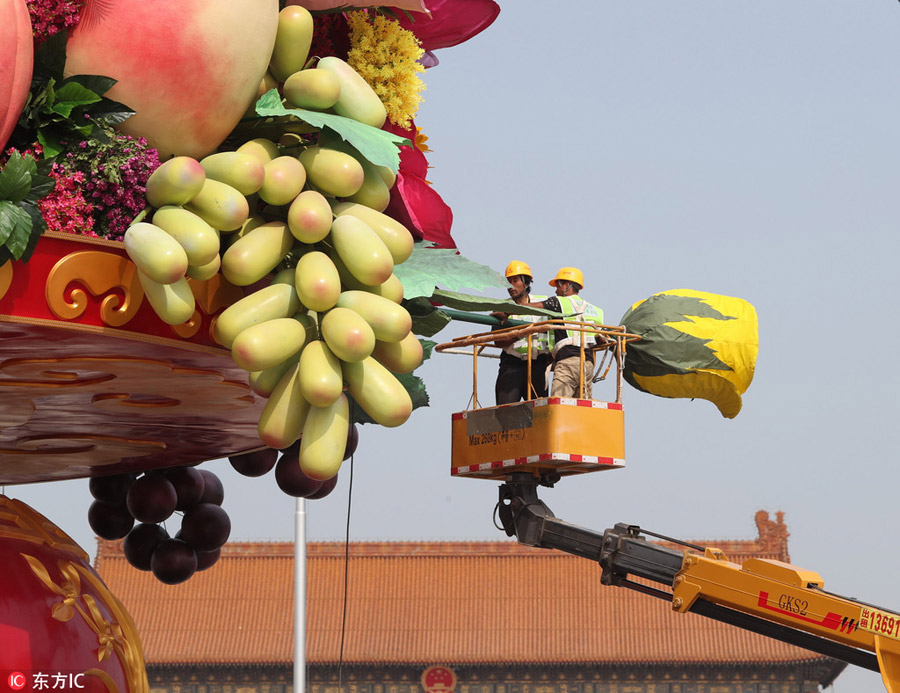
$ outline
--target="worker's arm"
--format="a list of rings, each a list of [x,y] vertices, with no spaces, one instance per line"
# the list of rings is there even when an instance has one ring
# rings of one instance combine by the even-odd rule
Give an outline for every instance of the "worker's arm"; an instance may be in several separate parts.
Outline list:
[[[489,314],[500,321],[499,327],[492,327],[492,331],[506,327],[509,317],[509,313],[497,312],[493,312]],[[510,346],[515,343],[516,339],[515,337],[509,338],[499,337],[494,340],[493,344],[501,349]]]

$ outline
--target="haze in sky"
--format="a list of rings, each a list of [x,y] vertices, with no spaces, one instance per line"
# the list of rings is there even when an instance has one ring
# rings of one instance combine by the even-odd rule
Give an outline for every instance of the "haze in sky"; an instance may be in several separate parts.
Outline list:
[[[464,256],[500,270],[513,258],[532,265],[538,294],[560,266],[575,265],[586,273],[584,295],[616,323],[633,303],[661,290],[688,288],[741,297],[755,305],[761,324],[757,372],[738,418],[725,421],[710,402],[660,399],[625,386],[626,468],[564,480],[540,494],[559,518],[600,530],[622,521],[683,539],[754,539],[756,510],[784,511],[792,562],[823,575],[826,589],[891,609],[900,608],[900,552],[895,542],[900,510],[900,470],[898,466],[900,339],[897,312],[900,251],[900,4],[892,0],[763,0],[744,2],[630,0],[558,3],[506,1],[495,25],[463,45],[437,53],[441,64],[426,72],[427,92],[417,122],[429,139],[430,180],[455,212],[453,234]],[[350,539],[506,539],[491,523],[497,483],[450,478],[450,419],[471,397],[471,362],[461,356],[436,355],[421,369],[432,401],[400,429],[363,428],[353,466]],[[279,492],[272,477],[243,479],[220,460],[204,465],[224,477],[233,540],[292,538],[294,501]],[[50,517],[93,553],[94,538],[87,524],[88,483],[77,481],[5,489]],[[307,504],[310,539],[343,539],[347,515],[350,468],[346,462],[333,495]],[[864,693],[884,690],[876,673],[848,669],[833,690]],[[493,363],[481,368],[480,396],[492,404]],[[481,328],[456,322],[436,337],[440,342]],[[615,398],[609,381],[594,389],[597,398]]]

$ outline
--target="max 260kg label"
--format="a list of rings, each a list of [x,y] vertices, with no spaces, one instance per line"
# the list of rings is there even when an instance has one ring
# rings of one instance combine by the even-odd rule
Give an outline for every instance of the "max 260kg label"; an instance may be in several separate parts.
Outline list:
[[[507,443],[523,440],[525,437],[525,429],[515,429],[495,432],[487,432],[468,436],[468,442],[469,446],[485,445]]]

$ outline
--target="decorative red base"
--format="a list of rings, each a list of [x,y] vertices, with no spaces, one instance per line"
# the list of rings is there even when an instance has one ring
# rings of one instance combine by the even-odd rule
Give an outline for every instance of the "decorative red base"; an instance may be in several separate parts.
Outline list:
[[[180,326],[163,324],[146,301],[133,266],[120,243],[50,233],[42,239],[29,263],[8,263],[0,269],[0,481],[7,484],[74,478],[147,469],[200,462],[260,448],[256,425],[264,402],[248,388],[246,374],[233,363],[229,351],[216,344],[211,335],[216,315],[245,294],[218,276],[206,282],[190,282],[198,306],[192,319]]]

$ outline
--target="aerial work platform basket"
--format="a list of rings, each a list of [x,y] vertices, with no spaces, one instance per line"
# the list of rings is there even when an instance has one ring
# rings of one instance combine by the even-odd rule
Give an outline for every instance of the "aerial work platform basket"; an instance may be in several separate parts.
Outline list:
[[[625,462],[624,431],[624,413],[621,401],[622,375],[626,345],[640,337],[625,332],[625,327],[599,325],[561,320],[549,320],[485,333],[465,336],[434,347],[438,352],[468,355],[473,358],[473,391],[470,408],[452,415],[451,476],[505,480],[513,473],[530,472],[543,479],[552,481],[562,476],[623,467]],[[615,401],[609,402],[582,398],[550,397],[535,398],[532,390],[523,402],[484,407],[479,406],[477,387],[479,358],[497,358],[489,351],[501,349],[494,342],[499,338],[527,339],[528,348],[528,382],[531,382],[532,335],[555,329],[576,330],[583,335],[580,357],[583,363],[587,354],[593,352],[598,374],[606,367],[606,374],[615,365],[616,381]],[[582,383],[579,394],[584,392]]]

